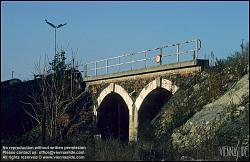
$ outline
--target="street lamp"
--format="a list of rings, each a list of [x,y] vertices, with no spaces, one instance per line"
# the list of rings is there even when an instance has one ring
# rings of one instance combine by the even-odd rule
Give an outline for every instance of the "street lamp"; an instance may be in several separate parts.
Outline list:
[[[12,78],[13,80],[14,72],[14,71],[12,71]]]
[[[49,22],[45,19],[45,22],[55,29],[55,56],[56,54],[56,29],[57,29],[65,25],[66,25],[66,23],[64,24],[60,24],[56,26],[53,24]]]
[[[43,146],[45,145],[46,131],[45,133],[46,129],[45,130],[46,116],[45,109],[43,106],[42,113],[42,144]],[[60,28],[61,27],[66,25],[66,23],[64,24],[60,24],[56,26],[53,24],[49,22],[45,19],[45,22],[49,25],[55,29],[55,57],[56,55],[56,29]]]

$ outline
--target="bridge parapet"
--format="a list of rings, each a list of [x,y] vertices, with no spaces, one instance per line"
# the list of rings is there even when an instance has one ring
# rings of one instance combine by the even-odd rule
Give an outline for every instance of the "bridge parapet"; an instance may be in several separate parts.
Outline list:
[[[83,79],[87,84],[88,85],[94,84],[98,84],[98,81],[104,81],[106,82],[111,81],[115,79],[122,79],[139,75],[141,75],[141,77],[152,77],[156,75],[163,75],[168,73],[177,74],[185,74],[197,72],[202,70],[209,65],[209,64],[208,60],[207,60],[195,59],[197,60],[193,60],[175,63],[169,64],[161,65],[145,68],[138,69],[125,71],[123,72],[119,72],[111,74],[99,75],[100,76],[84,77]]]
[[[90,76],[96,76],[102,74],[108,74],[113,73],[119,71],[119,72],[124,71],[129,69],[131,70],[135,69],[139,67],[143,67],[146,68],[157,65],[162,65],[164,60],[166,65],[166,61],[169,61],[171,56],[176,56],[176,62],[179,63],[180,61],[180,56],[183,54],[191,54],[193,60],[198,59],[198,51],[199,51],[201,47],[201,43],[200,39],[195,39],[193,40],[192,40],[180,42],[173,44],[165,45],[161,47],[150,49],[138,52],[127,53],[122,55],[110,58],[108,58],[96,61],[89,62],[84,64],[84,68],[83,72],[85,77]],[[168,59],[163,59],[164,57],[168,57]]]

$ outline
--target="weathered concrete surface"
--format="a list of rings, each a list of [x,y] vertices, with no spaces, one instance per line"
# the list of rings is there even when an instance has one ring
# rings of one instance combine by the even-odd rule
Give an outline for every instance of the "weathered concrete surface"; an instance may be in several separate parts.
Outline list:
[[[240,80],[239,80],[235,86],[221,97],[215,101],[211,103],[206,105],[183,125],[179,128],[174,130],[172,137],[172,142],[175,152],[181,155],[189,156],[188,153],[192,154],[192,151],[201,149],[205,142],[210,141],[209,145],[210,144],[221,146],[226,145],[234,146],[241,145],[248,146],[249,142],[249,90],[249,74],[247,74]],[[239,137],[239,135],[243,135],[243,137]]]

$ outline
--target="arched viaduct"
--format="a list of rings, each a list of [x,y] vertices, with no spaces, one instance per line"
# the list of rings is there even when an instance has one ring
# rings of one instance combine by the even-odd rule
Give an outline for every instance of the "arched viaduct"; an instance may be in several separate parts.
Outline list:
[[[167,102],[181,86],[184,81],[195,73],[202,70],[208,64],[207,60],[195,60],[179,63],[175,65],[162,65],[146,69],[142,69],[106,75],[91,77],[85,77],[84,80],[86,82],[88,90],[91,94],[94,102],[94,112],[95,120],[98,132],[102,137],[102,139],[111,138],[117,138],[126,141],[136,141],[140,135],[140,130],[157,115],[166,102]]]

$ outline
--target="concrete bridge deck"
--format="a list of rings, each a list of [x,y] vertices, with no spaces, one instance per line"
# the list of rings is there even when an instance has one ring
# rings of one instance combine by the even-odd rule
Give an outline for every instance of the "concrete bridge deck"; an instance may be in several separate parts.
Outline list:
[[[83,79],[86,83],[91,82],[106,80],[114,79],[117,78],[128,77],[138,75],[150,74],[155,73],[161,72],[174,73],[190,72],[194,72],[203,70],[203,68],[207,67],[209,63],[208,64],[208,60],[198,59],[194,59],[196,60],[192,60],[174,63],[161,65],[150,67],[137,69],[125,71],[118,72],[116,73],[100,75],[96,76],[84,77]]]

